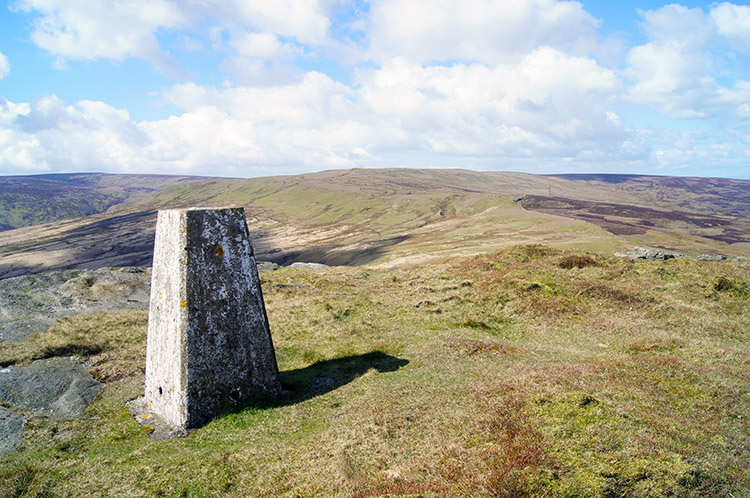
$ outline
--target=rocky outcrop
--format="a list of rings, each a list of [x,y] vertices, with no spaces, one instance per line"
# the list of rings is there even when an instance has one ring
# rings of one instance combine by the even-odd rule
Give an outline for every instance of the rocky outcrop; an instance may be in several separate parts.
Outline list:
[[[132,267],[89,270],[66,270],[11,278],[0,280],[0,340],[8,342],[24,340],[34,334],[45,330],[60,317],[73,314],[148,307],[151,273],[150,269]]]
[[[676,258],[682,258],[686,255],[679,253],[665,250],[642,247],[637,247],[631,251],[625,252],[619,252],[615,254],[616,256],[634,259],[665,260]]]
[[[57,358],[36,361],[28,365],[20,367],[10,367],[0,370],[0,403],[6,406],[0,406],[0,455],[18,451],[23,443],[25,414],[48,417],[57,420],[64,420],[80,418],[102,389],[103,385],[94,380],[77,358]]]
[[[0,343],[26,340],[34,334],[44,331],[60,317],[73,314],[148,307],[151,269],[127,267],[90,270],[64,270],[0,280]],[[85,364],[75,357],[59,357],[39,360],[26,365],[12,365],[0,370],[0,455],[18,451],[23,443],[25,422],[28,417],[43,416],[58,420],[74,419],[82,416],[90,403],[97,397],[103,386],[92,378]]]
[[[669,251],[661,249],[657,249],[642,247],[637,247],[631,251],[621,252],[615,253],[615,256],[626,258],[635,259],[662,260],[666,260],[676,258],[683,258],[688,257],[681,253]],[[728,259],[727,255],[717,254],[703,254],[696,257],[689,257],[702,261],[724,261]],[[735,258],[735,260],[742,259],[740,258]]]
[[[11,405],[19,410],[28,411],[36,415],[42,415],[58,420],[76,419],[82,416],[86,408],[96,397],[102,389],[102,384],[94,380],[76,357],[39,360],[23,367],[10,367],[0,370],[0,402]]]
[[[702,254],[697,257],[698,260],[709,261],[723,261],[728,259],[729,258],[725,255],[719,254]]]
[[[16,452],[20,449],[23,443],[24,433],[24,424],[25,420],[23,416],[7,408],[0,406],[0,455]]]
[[[279,265],[273,262],[263,261],[257,261],[257,267],[259,271],[271,271],[275,270],[279,268]]]
[[[289,265],[290,268],[303,269],[319,270],[324,269],[330,267],[327,265],[319,263],[307,262],[296,262]]]

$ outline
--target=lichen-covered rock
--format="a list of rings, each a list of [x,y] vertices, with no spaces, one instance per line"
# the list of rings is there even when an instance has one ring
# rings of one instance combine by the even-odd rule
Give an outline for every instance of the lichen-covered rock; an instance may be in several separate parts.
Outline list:
[[[726,255],[718,254],[702,254],[697,257],[698,260],[709,261],[723,261],[728,259]]]
[[[290,265],[290,268],[302,269],[321,270],[329,267],[329,266],[321,263],[307,262],[295,262]]]
[[[642,247],[637,247],[631,251],[625,252],[619,252],[614,255],[620,257],[624,257],[632,259],[666,260],[676,258],[682,258],[686,256],[680,253],[658,249]]]
[[[0,455],[8,454],[18,451],[23,444],[24,432],[24,417],[4,407],[0,406]]]
[[[213,209],[168,210],[159,212],[157,224],[153,266],[147,347],[145,399],[148,407],[172,426],[186,428],[199,427],[230,406],[255,394],[278,394],[280,390],[278,371],[250,237],[243,208]]]
[[[9,342],[24,340],[36,333],[44,331],[60,317],[80,313],[138,308],[145,308],[148,304],[151,273],[149,269],[129,267],[125,268],[105,268],[93,270],[68,270],[29,275],[0,280],[0,339]]]
[[[0,401],[10,404],[22,410],[60,420],[80,418],[88,406],[96,398],[103,386],[93,379],[89,373],[81,364],[74,360],[63,358],[40,360],[23,367],[10,367],[0,370]]]

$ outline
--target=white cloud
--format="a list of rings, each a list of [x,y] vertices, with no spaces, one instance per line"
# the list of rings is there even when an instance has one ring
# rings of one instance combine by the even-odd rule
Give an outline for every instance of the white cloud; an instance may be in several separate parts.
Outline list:
[[[464,155],[495,155],[510,157],[532,153],[540,155],[576,155],[578,150],[591,148],[594,140],[601,139],[603,147],[610,147],[612,141],[622,137],[624,131],[610,120],[608,103],[620,86],[615,74],[601,67],[591,59],[569,56],[550,48],[542,48],[531,53],[518,64],[491,66],[481,64],[423,67],[400,58],[389,61],[380,69],[360,76],[362,100],[382,122],[393,130],[393,137],[401,137],[401,147],[412,149],[426,148],[434,152]]]
[[[11,143],[26,143],[25,154],[37,164],[68,165],[68,169],[119,171],[161,171],[245,175],[275,172],[274,168],[284,168],[283,172],[381,164],[392,154],[416,152],[501,161],[516,158],[563,158],[592,161],[613,156],[625,134],[608,105],[620,84],[613,72],[599,66],[593,59],[570,56],[550,48],[543,48],[531,53],[517,64],[494,66],[479,63],[424,67],[403,59],[394,59],[375,70],[361,72],[354,86],[347,86],[319,72],[305,72],[298,82],[261,88],[248,86],[216,88],[190,83],[176,85],[164,92],[163,98],[183,111],[180,115],[157,121],[134,123],[126,111],[98,102],[83,101],[69,106],[54,96],[42,98],[3,122],[3,129],[15,136]],[[6,143],[0,155],[10,150]]]
[[[690,118],[708,118],[733,115],[750,97],[747,87],[738,78],[736,63],[722,55],[734,47],[741,47],[742,52],[750,49],[750,8],[725,3],[713,6],[707,14],[701,8],[690,9],[676,4],[668,5],[656,11],[641,12],[644,30],[652,40],[648,43],[632,48],[626,59],[627,67],[625,73],[632,83],[625,96],[630,102],[647,105],[670,117],[683,119]],[[719,75],[734,82],[731,86],[720,83]]]
[[[576,52],[587,52],[595,47],[598,22],[577,2],[550,0],[464,0],[460,2],[445,0],[381,0],[372,2],[368,28],[372,54],[377,59],[386,60],[397,54],[411,60],[424,62],[458,60],[494,63],[518,60],[537,47],[545,45]]]
[[[701,8],[695,8],[691,9],[678,4],[669,4],[662,8],[652,11],[638,11],[643,20],[642,26],[647,35],[654,41],[661,42],[679,41],[683,45],[691,46],[702,45],[708,42],[714,35],[712,23]]]
[[[1,52],[0,53],[0,80],[4,79],[10,72],[10,64],[6,56]]]
[[[131,57],[142,58],[148,61],[160,72],[173,75],[181,74],[179,69],[170,58],[169,54],[162,50],[155,33],[161,29],[179,27],[186,21],[176,2],[165,0],[136,0],[88,2],[61,0],[21,0],[17,7],[23,10],[39,12],[40,16],[36,18],[31,38],[39,47],[58,57],[58,65],[64,65],[66,60],[92,60],[101,58],[119,60]]]
[[[299,48],[295,47],[291,44],[281,42],[277,36],[273,33],[268,32],[258,33],[252,33],[245,32],[233,39],[231,43],[237,52],[241,55],[254,58],[266,59],[282,57],[288,57],[300,52]]]
[[[149,139],[131,120],[127,111],[113,108],[101,102],[83,101],[68,107],[54,95],[42,98],[31,104],[15,104],[8,102],[0,111],[0,171],[22,170],[28,172],[59,171],[132,171],[138,156],[137,151],[145,146]]]
[[[746,54],[750,54],[750,6],[744,5],[737,5],[725,2],[714,6],[709,13],[716,25],[719,35],[727,41],[734,49]]]
[[[19,0],[15,8],[37,14],[31,38],[36,45],[57,57],[54,66],[59,69],[66,69],[68,60],[81,60],[141,58],[147,60],[161,73],[174,77],[183,78],[188,77],[160,42],[160,37],[164,32],[183,30],[176,46],[198,48],[202,46],[198,39],[187,34],[192,30],[213,37],[213,49],[230,53],[223,69],[243,75],[253,75],[265,66],[261,62],[303,53],[299,43],[315,47],[335,48],[342,45],[329,37],[331,22],[326,12],[330,5],[313,0],[235,0],[231,1],[209,0],[105,0],[94,2],[82,2],[63,0]],[[278,71],[275,61],[260,79],[272,81],[287,69]],[[222,39],[227,32],[230,40],[228,44]]]
[[[328,39],[328,33],[331,23],[325,11],[325,6],[319,0],[235,0],[228,2],[216,1],[212,7],[227,16],[224,20],[234,22],[239,18],[243,23],[261,31],[271,32],[286,37],[294,38],[302,43],[320,45],[325,44]]]
[[[738,68],[750,45],[750,7],[727,3],[715,4],[707,11],[674,5],[640,13],[648,42],[629,50],[623,62],[613,40],[601,40],[597,21],[574,0],[376,0],[366,3],[343,0],[104,0],[90,4],[59,0],[20,0],[20,7],[37,15],[31,39],[57,59],[60,66],[71,60],[145,58],[164,74],[182,74],[166,49],[202,52],[198,66],[211,58],[227,76],[222,88],[188,81],[159,92],[179,113],[161,120],[135,122],[126,110],[87,100],[69,104],[51,95],[29,103],[14,104],[0,99],[0,171],[88,170],[212,174],[245,176],[359,166],[401,164],[413,157],[440,158],[440,165],[536,169],[560,162],[600,171],[607,165],[645,165],[649,160],[671,169],[681,161],[729,162],[748,157],[750,82],[740,80]],[[677,120],[731,116],[735,121],[725,136],[628,128],[629,113],[623,109],[623,97]],[[340,8],[352,9],[346,26],[337,25]],[[332,76],[302,68],[319,62]],[[0,78],[7,74],[7,61],[0,53]],[[334,79],[349,64],[355,64],[349,75]],[[620,73],[612,69],[625,62]]]
[[[224,72],[233,74],[239,83],[254,86],[270,86],[292,82],[301,78],[302,71],[293,64],[294,57],[303,55],[304,51],[302,47],[293,43],[280,40],[276,34],[269,32],[241,32],[236,34],[230,39],[229,43],[234,53],[222,61],[219,68]]]

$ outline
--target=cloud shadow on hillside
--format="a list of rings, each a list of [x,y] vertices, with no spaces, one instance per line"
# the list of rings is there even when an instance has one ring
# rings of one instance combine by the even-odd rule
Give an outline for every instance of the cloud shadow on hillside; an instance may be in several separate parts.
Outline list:
[[[328,245],[313,245],[296,250],[283,251],[278,248],[266,247],[264,243],[259,250],[258,259],[270,261],[283,266],[296,262],[306,262],[321,263],[333,266],[357,266],[371,263],[384,255],[387,248],[401,243],[409,239],[409,234],[381,239],[363,241],[357,249],[345,249],[345,245],[332,244]]]
[[[17,244],[4,246],[0,242],[0,279],[28,274],[71,269],[95,269],[103,267],[151,266],[152,260],[157,211],[151,210],[109,217],[71,228],[61,227]],[[270,238],[259,232],[250,232],[258,261],[271,261],[283,266],[297,261],[322,263],[333,266],[346,265],[356,266],[369,263],[381,257],[387,249],[409,239],[406,235],[363,241],[354,248],[349,244],[312,244],[300,247],[280,247]],[[25,254],[24,260],[16,258],[11,262],[3,256]],[[56,257],[47,257],[52,253]]]

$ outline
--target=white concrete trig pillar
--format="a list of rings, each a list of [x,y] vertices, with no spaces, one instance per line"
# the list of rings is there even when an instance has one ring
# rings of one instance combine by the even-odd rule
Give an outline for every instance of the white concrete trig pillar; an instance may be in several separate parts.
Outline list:
[[[280,391],[278,370],[250,236],[242,208],[159,210],[156,230],[148,329],[145,398],[148,408],[171,426],[184,429],[201,426],[233,404],[256,394],[278,395]]]

